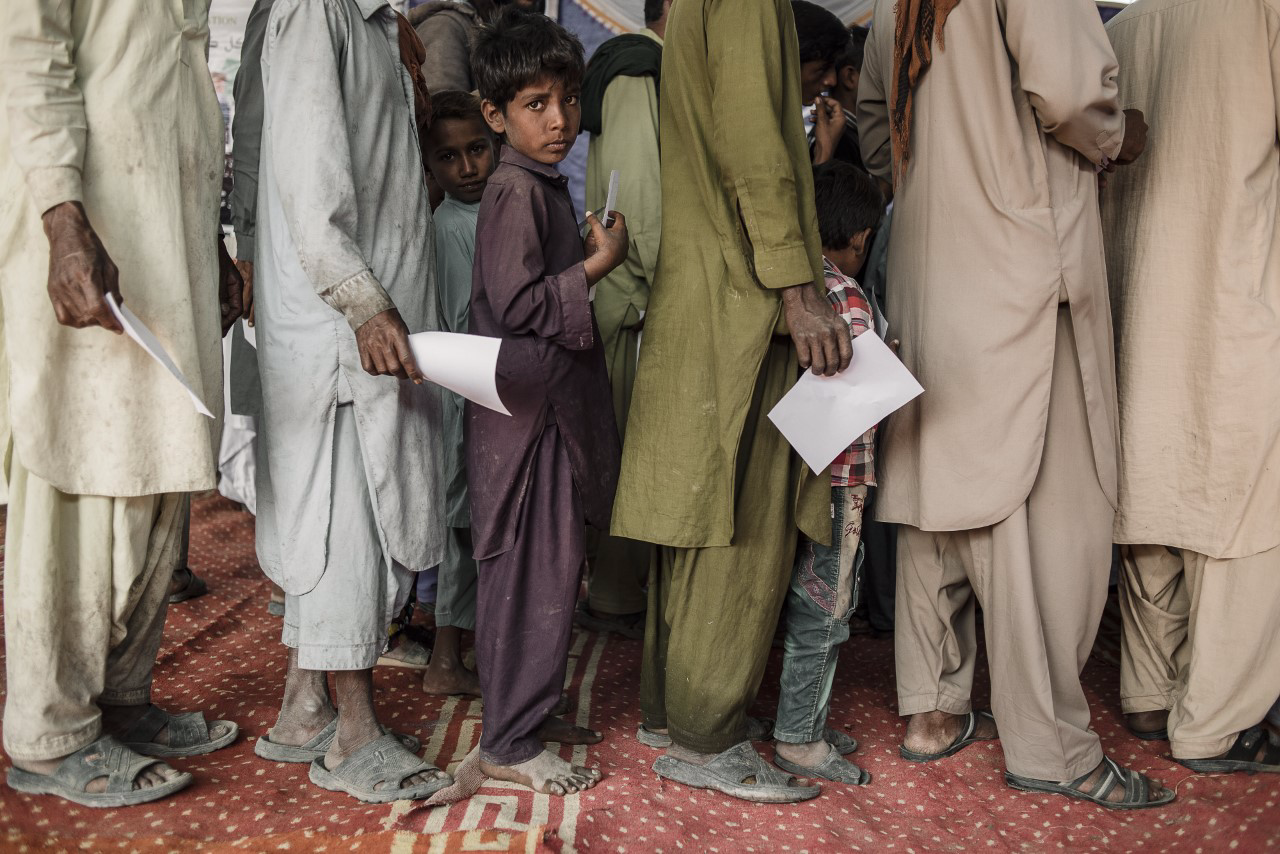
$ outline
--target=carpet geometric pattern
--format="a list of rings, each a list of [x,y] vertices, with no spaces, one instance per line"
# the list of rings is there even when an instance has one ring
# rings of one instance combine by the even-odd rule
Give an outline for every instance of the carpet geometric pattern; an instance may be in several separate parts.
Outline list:
[[[273,725],[286,666],[279,619],[266,614],[268,588],[254,558],[252,517],[212,495],[195,503],[190,563],[211,584],[208,596],[170,608],[153,691],[154,702],[173,712],[197,710],[239,723],[242,737],[226,751],[172,763],[195,774],[197,783],[170,800],[124,810],[90,810],[49,797],[26,797],[0,785],[0,849],[16,851],[295,851],[364,852],[582,851],[587,852],[1024,851],[1280,851],[1280,775],[1196,775],[1167,759],[1167,744],[1141,742],[1125,732],[1117,705],[1118,671],[1107,654],[1091,660],[1084,675],[1097,729],[1109,754],[1176,789],[1180,798],[1164,808],[1119,814],[1063,798],[1015,792],[1004,785],[999,743],[978,744],[949,759],[924,766],[905,762],[896,755],[904,727],[895,713],[891,641],[856,637],[844,648],[835,690],[831,723],[855,735],[861,744],[854,758],[874,776],[869,787],[827,786],[821,798],[794,806],[753,805],[663,782],[648,768],[658,753],[635,742],[640,643],[583,632],[574,635],[569,671],[575,721],[607,733],[601,746],[564,748],[563,756],[599,765],[606,778],[589,792],[558,799],[490,780],[470,801],[430,809],[407,803],[371,806],[309,784],[305,766],[271,764],[255,757],[252,743]],[[410,670],[379,667],[374,676],[382,722],[422,738],[426,759],[454,768],[479,740],[480,703],[427,697]],[[778,695],[776,652],[755,710],[770,718]]]

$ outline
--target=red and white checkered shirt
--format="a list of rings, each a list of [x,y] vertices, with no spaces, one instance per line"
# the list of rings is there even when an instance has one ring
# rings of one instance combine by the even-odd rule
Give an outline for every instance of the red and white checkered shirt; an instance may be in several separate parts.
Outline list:
[[[824,279],[828,292],[828,298],[836,311],[848,324],[853,338],[870,330],[874,335],[874,320],[870,304],[857,281],[845,275],[830,261],[824,258]],[[836,458],[831,467],[832,486],[875,485],[874,458],[874,444],[876,428],[872,427]]]

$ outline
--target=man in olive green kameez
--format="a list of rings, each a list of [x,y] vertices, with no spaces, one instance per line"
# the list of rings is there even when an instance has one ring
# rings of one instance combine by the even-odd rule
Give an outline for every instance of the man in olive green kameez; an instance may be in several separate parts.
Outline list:
[[[663,777],[751,800],[796,801],[819,793],[768,766],[748,743],[745,712],[758,690],[794,558],[797,530],[822,543],[830,537],[830,486],[804,468],[766,415],[797,379],[800,365],[828,375],[847,367],[851,356],[849,332],[814,285],[823,275],[807,143],[801,121],[800,63],[791,6],[786,0],[680,0],[669,15],[661,76],[662,248],[650,298],[611,532],[662,546],[651,577],[642,690],[645,743],[657,743],[665,730],[673,744],[653,767]]]

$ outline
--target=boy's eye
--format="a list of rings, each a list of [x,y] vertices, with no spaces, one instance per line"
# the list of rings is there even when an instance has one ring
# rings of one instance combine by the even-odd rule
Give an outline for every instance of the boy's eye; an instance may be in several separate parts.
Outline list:
[[[540,99],[536,99],[528,103],[527,107],[532,110],[541,110],[544,105],[544,101]]]
[[[565,98],[565,104],[570,106],[578,104],[579,96],[575,94],[576,95],[570,95]]]

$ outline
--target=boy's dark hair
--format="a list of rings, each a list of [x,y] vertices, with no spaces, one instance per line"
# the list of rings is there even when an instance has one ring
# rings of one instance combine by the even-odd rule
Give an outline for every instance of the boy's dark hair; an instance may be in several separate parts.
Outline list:
[[[661,19],[665,8],[665,0],[644,0],[644,21],[647,26]]]
[[[791,4],[798,38],[800,63],[805,63],[819,60],[833,64],[847,45],[850,37],[843,23],[831,11],[806,0],[792,0]]]
[[[519,90],[544,77],[549,77],[574,86],[581,82],[585,69],[584,49],[578,38],[546,16],[525,11],[513,5],[503,8],[492,22],[481,27],[472,50],[472,67],[480,97],[493,103],[504,111]]]
[[[483,123],[483,117],[480,99],[471,93],[458,90],[444,90],[431,93],[431,109],[430,124],[434,125],[438,121],[453,119],[454,120],[477,119]]]
[[[853,236],[867,228],[875,228],[883,217],[884,205],[882,194],[873,179],[860,169],[842,161],[830,161],[814,168],[815,200],[821,243],[824,248],[839,249],[846,247]]]
[[[850,39],[844,51],[840,54],[835,63],[835,70],[838,72],[846,67],[852,67],[860,72],[863,62],[865,43],[869,33],[868,28],[853,26],[848,29]]]

